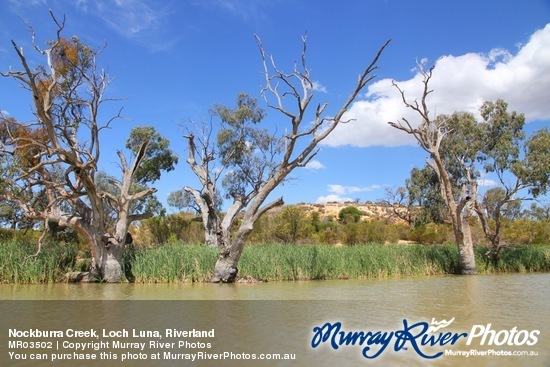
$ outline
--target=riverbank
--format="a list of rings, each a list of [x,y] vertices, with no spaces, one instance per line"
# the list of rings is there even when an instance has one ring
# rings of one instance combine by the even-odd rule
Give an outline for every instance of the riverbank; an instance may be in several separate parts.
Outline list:
[[[250,245],[245,248],[239,264],[239,276],[246,279],[260,279],[270,281],[280,281],[377,278],[454,274],[458,260],[457,248],[451,245],[395,245],[367,244],[365,245],[335,247],[327,245]],[[153,248],[142,248],[135,251],[133,262],[125,261],[126,270],[131,270],[135,283],[159,283],[204,282],[210,279],[217,254],[216,249],[176,242]],[[0,283],[37,284],[63,281],[65,273],[73,271],[82,271],[88,262],[82,260],[78,248],[68,245],[49,245],[35,258],[25,258],[36,251],[33,245],[17,241],[11,241],[0,244]],[[477,272],[481,274],[507,272],[550,272],[550,245],[523,245],[503,249],[498,267],[486,262],[486,247],[476,247]]]

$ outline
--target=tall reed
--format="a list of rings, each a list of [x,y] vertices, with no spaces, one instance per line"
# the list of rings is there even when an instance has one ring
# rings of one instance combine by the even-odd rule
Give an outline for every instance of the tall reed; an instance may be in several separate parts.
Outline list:
[[[169,282],[167,283],[186,282],[201,282],[206,281],[211,277],[213,268],[217,254],[216,249],[205,247],[207,246],[185,244],[180,242],[172,242],[158,247],[141,249],[136,252],[134,260],[132,264],[132,273],[135,278],[135,282],[146,283]]]
[[[393,245],[371,244],[352,246],[336,247],[325,245],[288,245],[266,244],[245,246],[239,265],[239,277],[250,276],[254,278],[274,281],[301,280],[382,278],[406,276],[449,274],[457,273],[458,256],[456,246],[450,245],[433,246],[417,245]],[[202,246],[173,242],[157,248],[140,250],[137,254],[133,267],[137,282],[183,282],[206,281],[210,278],[217,255],[216,250]],[[476,248],[476,253],[479,273],[541,271],[550,271],[550,246],[519,246],[503,250],[501,262],[496,269],[492,264],[485,266],[485,256],[486,248]]]
[[[21,240],[11,240],[0,244],[0,283],[34,284],[41,283],[48,283],[60,281],[65,273],[74,269],[76,262],[78,250],[75,245],[59,243],[56,244],[52,243],[45,245],[37,256],[33,256],[37,250],[36,245],[30,242]]]
[[[389,246],[378,244],[369,244],[358,246],[348,246],[336,248],[331,246],[321,245],[288,246],[276,245],[259,245],[246,248],[240,262],[240,272],[257,278],[273,280],[299,280],[367,278],[382,278],[398,276],[446,274],[455,272],[456,250],[449,246],[434,247],[422,246]]]
[[[487,262],[486,249],[480,248],[476,248],[477,264],[478,269],[485,273],[506,272],[546,272],[550,271],[550,246],[546,245],[522,245],[502,249],[500,255],[500,260],[496,268],[490,258]]]
[[[393,245],[371,244],[337,247],[326,245],[288,245],[266,244],[262,245],[250,245],[245,248],[239,263],[239,275],[274,281],[285,280],[354,279],[449,274],[456,274],[458,259],[456,245]],[[202,282],[210,280],[217,255],[217,250],[200,245],[191,245],[176,241],[152,248],[141,248],[136,251],[131,262],[131,270],[137,283],[177,282]],[[77,249],[73,245],[54,244],[46,246],[36,258],[25,259],[36,251],[35,245],[21,240],[0,241],[0,283],[42,283],[59,281],[66,272],[77,269]],[[486,248],[479,247],[475,250],[479,273],[550,271],[550,245],[523,245],[504,249],[501,253],[501,259],[497,267],[485,259]]]

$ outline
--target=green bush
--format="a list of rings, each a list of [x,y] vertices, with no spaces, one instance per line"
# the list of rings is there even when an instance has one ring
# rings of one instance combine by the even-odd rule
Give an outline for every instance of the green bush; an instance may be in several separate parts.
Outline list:
[[[550,243],[550,219],[547,219],[539,221],[525,218],[520,218],[513,221],[507,222],[502,232],[502,236],[507,243],[518,244],[539,244]]]
[[[338,214],[339,221],[342,223],[347,224],[354,222],[358,222],[360,221],[363,214],[357,207],[353,206],[349,206],[340,210]]]
[[[451,227],[447,225],[431,223],[427,223],[429,224],[424,224],[417,227],[412,231],[409,238],[413,241],[424,244],[441,244],[448,243],[454,240]]]
[[[153,245],[157,246],[175,240],[192,243],[204,242],[204,232],[200,218],[196,221],[196,217],[188,213],[180,213],[154,217],[141,221],[141,226],[138,230],[134,231],[136,235],[136,241],[141,245]]]

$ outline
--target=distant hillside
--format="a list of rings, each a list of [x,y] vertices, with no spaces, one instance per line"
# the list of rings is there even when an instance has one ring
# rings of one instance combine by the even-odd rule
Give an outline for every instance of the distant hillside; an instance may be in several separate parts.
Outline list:
[[[396,223],[405,223],[405,221],[398,218],[394,213],[396,211],[400,213],[406,213],[407,207],[396,205],[382,204],[378,203],[376,204],[368,202],[367,203],[347,202],[342,203],[338,202],[329,202],[324,204],[313,204],[301,203],[294,205],[304,209],[309,215],[313,212],[319,212],[321,219],[325,221],[331,218],[337,221],[340,210],[346,207],[353,206],[358,208],[363,213],[362,220],[389,220]],[[285,208],[284,207],[274,209],[270,214],[276,214]]]

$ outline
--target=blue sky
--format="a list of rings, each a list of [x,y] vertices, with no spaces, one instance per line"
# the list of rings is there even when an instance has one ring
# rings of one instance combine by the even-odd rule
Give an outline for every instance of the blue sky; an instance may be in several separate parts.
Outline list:
[[[286,204],[353,199],[376,201],[385,197],[385,188],[403,185],[412,168],[424,164],[425,153],[403,132],[391,129],[386,123],[407,115],[390,83],[395,79],[412,98],[419,95],[420,80],[415,68],[417,59],[436,64],[432,86],[432,112],[445,113],[461,110],[476,112],[483,101],[501,98],[509,102],[511,109],[527,114],[529,134],[550,124],[550,2],[546,0],[466,0],[456,1],[416,0],[346,0],[340,1],[310,0],[96,0],[1,0],[0,5],[0,70],[19,67],[9,40],[14,39],[31,55],[30,35],[21,17],[36,28],[39,43],[54,37],[54,28],[48,13],[49,7],[58,15],[66,14],[66,36],[74,35],[94,46],[108,45],[98,62],[114,78],[108,96],[124,99],[111,105],[113,111],[121,107],[127,120],[120,120],[102,136],[102,168],[116,175],[116,150],[122,148],[131,128],[140,125],[152,125],[171,142],[171,146],[181,159],[176,170],[165,175],[156,184],[159,199],[164,202],[169,192],[197,183],[185,162],[186,154],[183,125],[190,120],[199,121],[205,119],[212,104],[234,105],[237,93],[246,92],[261,100],[262,63],[253,34],[260,36],[267,52],[273,55],[281,69],[290,71],[301,52],[301,36],[307,32],[308,62],[312,77],[319,85],[316,100],[328,103],[333,112],[348,96],[360,73],[387,38],[393,40],[381,57],[375,79],[350,109],[348,116],[356,120],[336,130],[323,145],[310,167],[294,171],[292,178],[273,194],[285,198]],[[32,120],[29,96],[11,80],[3,79],[0,83],[0,110],[22,121]],[[269,111],[265,123],[282,131],[288,122],[276,112]],[[491,184],[491,177],[483,177],[486,187]]]

